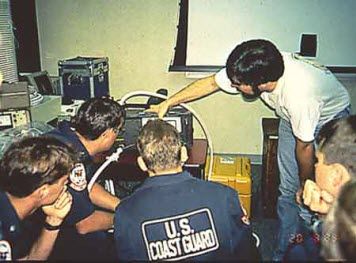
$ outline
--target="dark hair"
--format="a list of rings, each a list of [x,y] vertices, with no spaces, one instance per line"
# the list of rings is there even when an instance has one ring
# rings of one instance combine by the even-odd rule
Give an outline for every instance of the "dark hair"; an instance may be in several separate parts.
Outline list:
[[[138,150],[146,165],[149,170],[155,172],[158,170],[163,171],[168,169],[175,168],[180,165],[181,157],[181,143],[179,134],[177,130],[171,125],[160,119],[148,121],[141,130],[138,137],[137,142],[137,146]]]
[[[71,126],[81,135],[87,139],[92,140],[96,139],[104,132],[108,129],[112,128],[116,128],[124,123],[125,112],[123,108],[117,102],[110,98],[91,98],[82,104],[78,111],[76,115],[71,121]]]
[[[250,40],[237,45],[234,50],[230,54],[226,63],[226,68],[227,74],[232,83],[240,83],[250,85],[256,89],[258,85],[272,81],[276,81],[284,74],[284,66],[283,57],[274,44],[267,40],[258,39],[256,40]]]
[[[76,160],[76,155],[72,148],[61,142],[57,139],[48,137],[40,136],[42,137],[28,137],[14,143],[8,148],[0,162],[0,189],[19,198],[28,196],[39,187],[45,184],[52,184],[62,177],[69,174]]]
[[[318,137],[317,136],[318,150],[325,155],[325,161],[330,164],[333,163],[339,163],[343,165],[348,171],[352,177],[356,177],[356,168],[355,164],[356,156],[356,114],[348,117],[340,119],[334,120],[324,125],[320,131]]]

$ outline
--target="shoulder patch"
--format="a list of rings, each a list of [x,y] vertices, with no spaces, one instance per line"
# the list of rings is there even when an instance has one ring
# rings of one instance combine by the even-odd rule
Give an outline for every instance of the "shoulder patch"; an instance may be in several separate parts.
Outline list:
[[[4,240],[0,240],[0,261],[11,261],[12,259],[11,252],[11,248],[10,244],[6,241]]]
[[[87,186],[86,174],[84,165],[82,164],[84,163],[76,163],[70,174],[70,187],[77,191],[83,191]]]

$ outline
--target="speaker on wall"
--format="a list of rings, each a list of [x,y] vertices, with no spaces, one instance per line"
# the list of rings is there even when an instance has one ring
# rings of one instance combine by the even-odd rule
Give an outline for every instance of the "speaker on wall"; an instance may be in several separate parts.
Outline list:
[[[302,34],[301,37],[300,48],[300,52],[298,53],[302,56],[311,57],[316,57],[317,45],[317,35],[315,34]]]

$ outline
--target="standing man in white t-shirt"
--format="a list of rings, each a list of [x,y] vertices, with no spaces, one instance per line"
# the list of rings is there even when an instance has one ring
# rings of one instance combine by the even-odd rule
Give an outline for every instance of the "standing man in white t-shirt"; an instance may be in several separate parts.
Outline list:
[[[322,66],[305,60],[297,55],[289,53],[281,53],[274,44],[266,40],[251,40],[239,44],[230,54],[224,68],[214,75],[195,81],[165,101],[158,105],[151,106],[150,110],[158,113],[159,117],[163,117],[169,108],[178,104],[195,100],[210,94],[220,89],[230,93],[240,93],[247,97],[260,97],[266,104],[275,109],[276,114],[280,117],[278,149],[278,162],[280,174],[280,195],[278,199],[277,209],[280,225],[276,249],[272,260],[281,260],[288,245],[289,240],[295,236],[300,214],[303,219],[309,221],[310,217],[306,210],[300,209],[296,201],[296,196],[306,180],[314,176],[314,138],[322,126],[333,119],[340,118],[350,114],[350,99],[347,91],[329,70]]]

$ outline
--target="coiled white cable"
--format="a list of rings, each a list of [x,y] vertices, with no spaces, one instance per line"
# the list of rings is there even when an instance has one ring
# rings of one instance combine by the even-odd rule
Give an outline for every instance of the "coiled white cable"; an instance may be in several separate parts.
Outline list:
[[[212,142],[211,137],[205,124],[202,120],[198,113],[185,103],[184,103],[179,104],[179,105],[191,112],[202,128],[205,136],[208,142],[209,155],[210,157],[208,171],[208,175],[206,176],[207,180],[210,180],[211,178],[213,162],[213,146]],[[119,104],[123,106],[126,102],[129,99],[133,97],[142,96],[146,96],[151,97],[151,96],[163,99],[167,99],[167,96],[160,94],[152,92],[144,91],[136,91],[128,93],[119,100]]]

